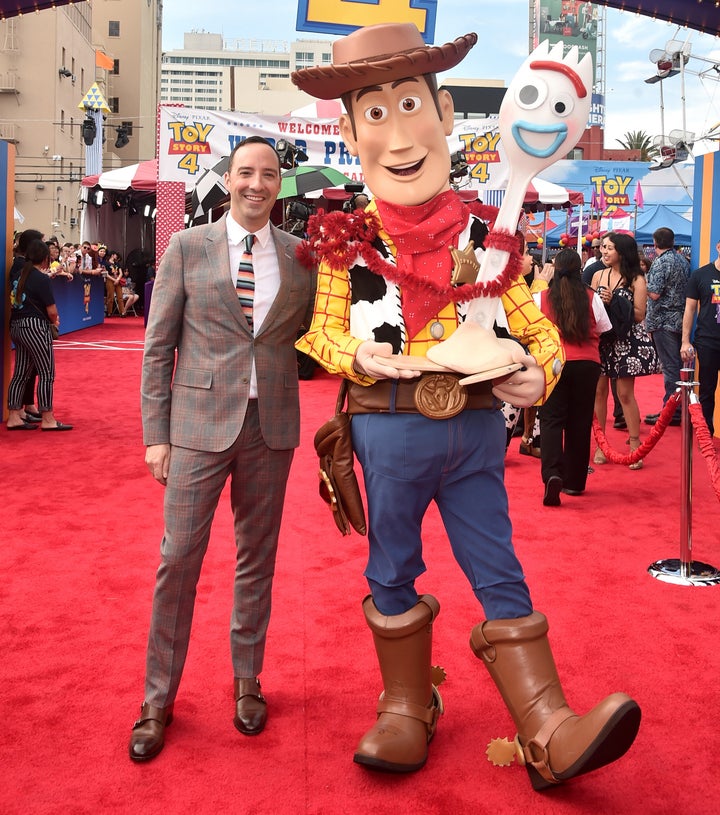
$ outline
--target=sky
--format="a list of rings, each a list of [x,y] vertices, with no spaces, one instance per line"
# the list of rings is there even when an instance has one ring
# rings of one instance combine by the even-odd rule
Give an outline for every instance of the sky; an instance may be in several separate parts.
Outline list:
[[[618,141],[629,131],[644,131],[652,138],[665,133],[682,129],[695,133],[694,156],[715,150],[720,142],[698,139],[720,123],[720,73],[713,70],[711,62],[720,59],[720,39],[635,14],[607,9],[605,148],[620,148]],[[478,32],[479,42],[453,71],[439,77],[440,81],[451,78],[496,79],[509,83],[528,53],[528,0],[438,0],[435,33],[435,44],[447,42],[470,31]],[[272,0],[272,16],[268,14],[269,4],[244,2],[241,11],[228,13],[226,4],[200,4],[195,0],[163,0],[163,50],[183,48],[183,33],[195,30],[222,34],[225,39],[260,40],[333,39],[324,35],[296,31],[297,0]],[[663,49],[669,40],[685,41],[690,37],[691,57],[686,67],[684,106],[682,100],[682,84],[680,75],[652,85],[643,81],[655,74],[655,66],[648,57],[653,49]]]

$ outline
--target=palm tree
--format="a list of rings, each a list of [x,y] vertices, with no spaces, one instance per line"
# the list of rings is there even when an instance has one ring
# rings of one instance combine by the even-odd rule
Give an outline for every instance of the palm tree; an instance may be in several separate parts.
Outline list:
[[[643,131],[630,131],[625,133],[623,139],[615,139],[625,150],[639,150],[641,161],[649,161],[659,154],[658,147],[653,144],[649,135]]]

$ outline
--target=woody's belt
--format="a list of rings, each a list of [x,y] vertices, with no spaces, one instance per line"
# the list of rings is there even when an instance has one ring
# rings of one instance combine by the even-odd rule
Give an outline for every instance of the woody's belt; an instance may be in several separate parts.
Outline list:
[[[462,374],[446,373],[426,373],[413,380],[381,380],[368,388],[354,383],[349,383],[347,412],[351,414],[376,413],[419,413],[431,419],[446,419],[454,417],[464,410],[497,409],[501,403],[491,392],[491,382],[480,382],[463,388],[459,383]]]

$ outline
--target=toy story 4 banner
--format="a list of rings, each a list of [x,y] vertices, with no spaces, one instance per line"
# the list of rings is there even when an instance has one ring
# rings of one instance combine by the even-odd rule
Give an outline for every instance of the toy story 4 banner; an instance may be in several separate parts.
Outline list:
[[[341,138],[337,119],[316,119],[290,114],[280,117],[210,111],[183,107],[161,106],[160,114],[159,180],[180,182],[208,189],[214,184],[222,182],[223,160],[237,143],[252,135],[261,135],[275,144],[283,138],[307,154],[306,164],[333,168],[343,173],[352,184],[365,183],[358,159],[350,154]],[[559,161],[541,173],[542,178],[583,194],[586,202],[602,203],[602,214],[611,218],[617,208],[633,216],[636,210],[661,203],[684,217],[691,217],[692,209],[693,168],[691,164],[677,164],[670,168],[651,171],[647,162]],[[453,181],[461,190],[474,192],[485,203],[495,203],[491,191],[501,190],[506,186],[509,170],[495,116],[482,119],[457,121],[447,143],[451,153],[462,153],[467,164],[467,173]],[[642,194],[638,198],[638,184]]]
[[[275,145],[281,139],[289,142],[308,156],[303,164],[334,168],[340,171],[353,183],[365,183],[358,158],[352,156],[341,138],[337,119],[316,119],[290,114],[280,117],[212,111],[182,107],[162,106],[160,110],[159,180],[206,186],[208,173],[221,177],[224,170],[222,159],[228,155],[237,143],[252,135],[265,137]],[[460,186],[477,192],[480,198],[485,189],[502,189],[507,182],[508,170],[499,136],[496,117],[486,119],[457,121],[448,142],[451,153],[462,153],[468,166],[467,175],[457,180]]]
[[[161,106],[160,111],[159,165],[159,181],[182,182],[188,187],[195,185],[198,190],[210,190],[214,184],[221,184],[225,165],[224,159],[237,143],[253,135],[263,136],[276,146],[279,140],[288,141],[308,156],[303,164],[335,169],[344,174],[351,183],[364,184],[364,176],[358,158],[352,156],[341,138],[337,118],[318,119],[290,114],[280,117],[210,111],[183,107]],[[460,186],[475,191],[480,199],[484,189],[502,189],[507,182],[508,168],[501,149],[496,119],[458,121],[448,141],[450,153],[463,153],[468,166],[467,173],[457,181]]]

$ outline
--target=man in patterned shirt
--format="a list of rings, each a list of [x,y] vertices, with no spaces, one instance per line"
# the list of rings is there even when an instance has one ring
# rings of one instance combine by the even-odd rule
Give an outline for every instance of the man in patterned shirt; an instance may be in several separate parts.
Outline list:
[[[680,378],[682,322],[685,305],[685,290],[690,271],[688,261],[674,249],[675,236],[671,228],[661,227],[653,233],[656,256],[650,267],[647,278],[648,299],[647,303],[646,326],[653,339],[663,370],[664,387],[663,406],[674,393]],[[644,422],[649,425],[655,425],[660,413],[646,416]],[[681,421],[681,414],[679,405],[670,424],[679,425]]]
[[[431,500],[438,505],[452,549],[488,619],[472,629],[471,648],[487,667],[518,726],[519,746],[535,789],[555,784],[615,760],[629,748],[639,725],[640,709],[626,694],[614,694],[580,718],[565,703],[547,638],[547,620],[533,608],[521,566],[514,552],[504,479],[505,428],[499,400],[526,406],[543,400],[561,374],[563,355],[556,328],[537,309],[522,278],[516,236],[488,230],[478,212],[463,205],[449,183],[451,164],[447,141],[454,125],[451,94],[437,88],[434,73],[456,66],[478,39],[471,33],[441,47],[426,46],[412,23],[364,27],[333,43],[333,65],[299,70],[291,78],[300,89],[320,98],[342,98],[347,113],[339,118],[340,131],[348,151],[360,159],[365,181],[375,198],[364,212],[332,213],[309,227],[309,248],[321,259],[314,319],[297,347],[348,381],[353,444],[364,473],[369,519],[369,557],[365,573],[371,592],[362,605],[373,636],[384,686],[375,725],[361,738],[354,761],[373,769],[406,772],[422,768],[442,707],[431,665],[431,632],[440,604],[429,594],[418,596],[414,580],[425,571],[420,525]],[[399,356],[424,357],[427,350],[452,334],[466,314],[467,301],[483,294],[498,294],[496,333],[514,348],[511,356],[524,367],[504,381],[481,382],[462,389],[453,373],[420,371],[420,362],[401,363]],[[476,276],[450,278],[486,246],[502,247],[511,254],[499,292],[476,282]]]

